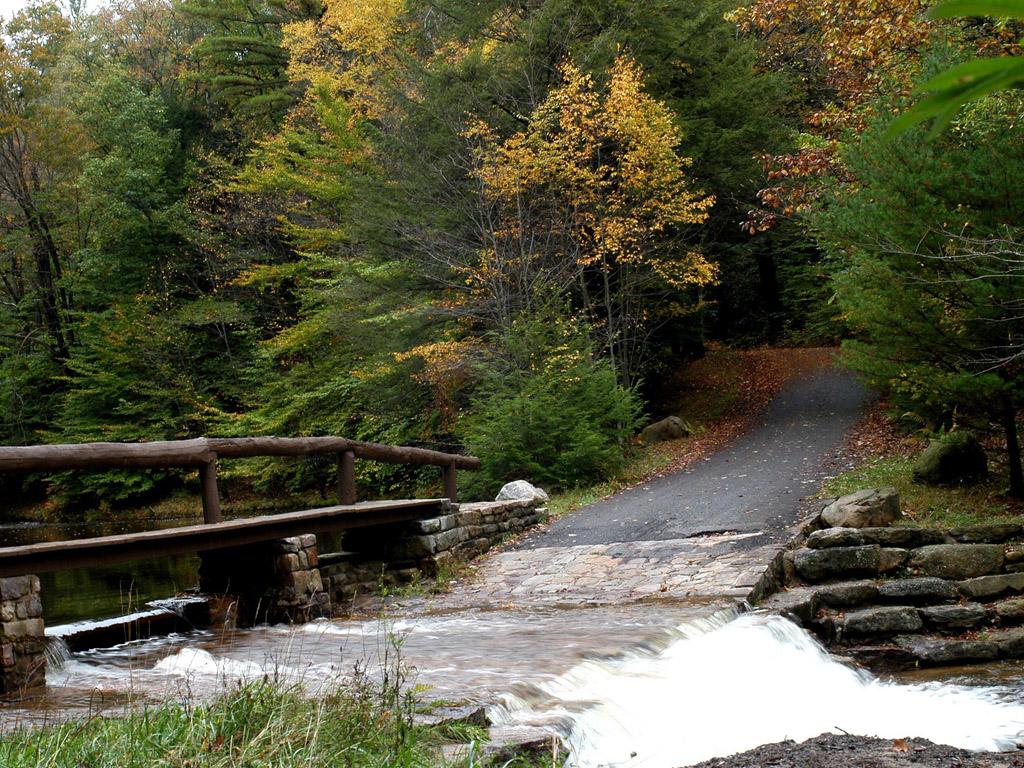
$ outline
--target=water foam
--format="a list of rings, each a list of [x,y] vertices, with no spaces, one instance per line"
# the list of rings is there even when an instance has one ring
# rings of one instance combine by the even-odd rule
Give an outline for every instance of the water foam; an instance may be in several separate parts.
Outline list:
[[[972,750],[1011,750],[1024,732],[1024,706],[1001,702],[997,690],[938,684],[908,686],[885,682],[834,661],[807,632],[781,617],[751,614],[729,621],[729,617],[680,627],[671,643],[636,649],[611,660],[585,660],[552,682],[542,683],[524,696],[510,696],[490,713],[494,721],[507,726],[557,718],[570,724],[567,740],[571,753],[567,766],[574,768],[673,768],[787,739],[802,741],[828,731],[884,738],[924,737],[933,741]]]
[[[214,657],[209,651],[195,648],[184,648],[176,653],[161,659],[154,667],[155,671],[171,675],[194,676],[214,676],[219,678],[243,681],[264,678],[268,671],[260,664],[251,661],[237,660],[225,657]]]

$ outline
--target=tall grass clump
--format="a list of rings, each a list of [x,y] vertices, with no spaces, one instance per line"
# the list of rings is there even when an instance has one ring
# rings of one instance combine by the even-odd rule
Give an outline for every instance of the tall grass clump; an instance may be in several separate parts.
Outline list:
[[[304,697],[299,690],[264,682],[241,684],[218,698],[204,703],[173,701],[131,711],[124,718],[94,718],[35,730],[21,729],[0,737],[0,766],[7,768],[208,768],[433,768],[444,764],[438,743],[449,734],[413,724],[414,698],[398,681],[372,682],[357,673],[356,678],[333,693],[313,699]],[[474,765],[469,755],[457,764]]]

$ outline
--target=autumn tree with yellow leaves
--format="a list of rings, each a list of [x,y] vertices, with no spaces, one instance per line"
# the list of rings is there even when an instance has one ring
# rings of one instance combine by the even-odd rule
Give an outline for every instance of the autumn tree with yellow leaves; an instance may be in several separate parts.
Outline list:
[[[681,298],[689,288],[707,286],[715,280],[716,267],[684,243],[688,231],[705,220],[713,199],[694,189],[685,172],[688,160],[676,154],[680,137],[668,109],[643,91],[643,72],[628,55],[616,59],[603,90],[570,60],[561,65],[562,81],[529,118],[526,128],[501,142],[480,122],[466,133],[477,145],[473,176],[479,183],[479,205],[490,213],[476,263],[461,265],[471,298],[496,305],[495,314],[509,321],[551,292],[567,292],[595,332],[604,351],[623,383],[633,385],[642,373],[647,337],[660,319],[657,299],[668,300],[667,311],[686,312],[694,307]]]

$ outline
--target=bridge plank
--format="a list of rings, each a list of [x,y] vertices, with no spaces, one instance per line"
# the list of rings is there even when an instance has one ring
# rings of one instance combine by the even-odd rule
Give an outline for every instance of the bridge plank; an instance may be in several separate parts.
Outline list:
[[[0,577],[5,577],[73,569],[82,567],[233,547],[301,534],[387,524],[431,517],[447,513],[451,506],[447,499],[415,499],[409,500],[363,502],[352,505],[334,506],[199,525],[119,535],[0,548]]]

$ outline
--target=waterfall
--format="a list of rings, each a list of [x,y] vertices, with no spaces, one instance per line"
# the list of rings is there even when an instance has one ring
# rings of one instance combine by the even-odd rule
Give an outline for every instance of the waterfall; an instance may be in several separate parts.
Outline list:
[[[73,654],[63,637],[56,635],[47,635],[45,640],[46,644],[45,649],[45,655],[48,670],[58,670],[63,668],[65,664],[73,659]]]
[[[919,737],[969,750],[1012,750],[1024,731],[1024,706],[1006,701],[999,690],[946,684],[904,685],[881,679],[833,660],[821,645],[803,629],[779,616],[749,614],[733,619],[723,613],[716,618],[679,626],[668,643],[645,644],[610,659],[586,659],[552,681],[541,683],[517,695],[509,695],[489,712],[493,721],[506,727],[544,721],[563,731],[570,753],[567,768],[674,768],[788,739],[800,741],[828,732],[888,738]]]

